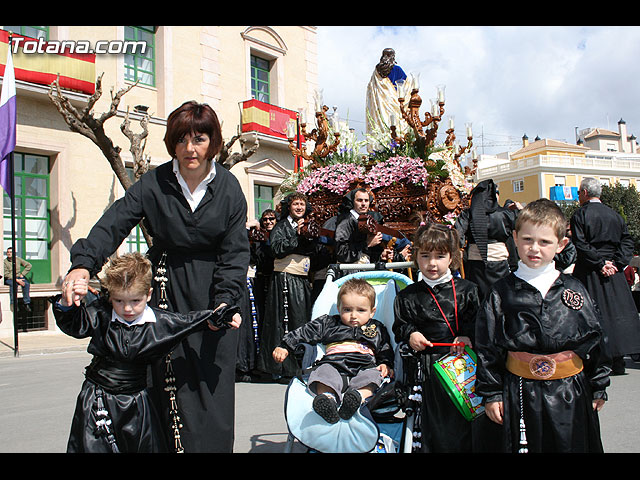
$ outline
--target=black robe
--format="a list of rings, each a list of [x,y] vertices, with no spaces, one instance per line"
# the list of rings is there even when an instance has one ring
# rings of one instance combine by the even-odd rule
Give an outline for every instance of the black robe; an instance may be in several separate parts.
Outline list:
[[[111,426],[117,448],[122,453],[148,453],[169,452],[165,433],[167,425],[151,400],[146,383],[148,365],[166,355],[185,337],[195,331],[204,329],[212,311],[191,312],[184,315],[153,308],[157,322],[130,326],[118,321],[112,321],[112,308],[106,299],[100,298],[88,304],[66,310],[57,304],[61,295],[51,301],[57,325],[66,334],[76,338],[91,338],[87,351],[94,356],[92,363],[87,367],[87,373],[78,397],[67,448],[68,453],[109,453],[113,451],[105,435],[96,435],[96,394],[99,389],[103,390],[102,397],[111,422]]]
[[[253,242],[250,246],[250,263],[255,269],[255,276],[247,278],[247,290],[243,307],[243,319],[247,319],[241,324],[239,335],[237,363],[236,367],[239,375],[244,376],[254,371],[257,367],[257,359],[260,349],[260,338],[264,316],[265,303],[267,290],[273,269],[273,256],[268,239],[264,242]]]
[[[468,336],[474,345],[476,315],[480,307],[477,286],[472,282],[459,278],[454,278],[458,315],[458,329],[455,323],[455,308],[452,282],[447,282],[430,287],[422,280],[407,286],[397,294],[394,305],[395,319],[392,329],[397,343],[403,342],[408,344],[411,333],[417,331],[423,334],[428,341],[440,343],[452,343],[456,336]],[[440,452],[456,452],[463,453],[472,451],[472,430],[474,423],[466,420],[457,409],[438,379],[434,370],[434,363],[449,352],[450,347],[436,346],[422,351],[427,367],[424,373],[425,377],[422,388],[423,411],[421,417],[422,451],[431,453]],[[430,292],[434,294],[448,321],[456,335],[452,334]]]
[[[467,255],[468,246],[478,241],[473,237],[472,225],[474,221],[470,209],[462,211],[456,220],[455,227],[459,234],[461,246],[466,246],[464,257],[464,270],[465,278],[477,284],[481,298],[486,298],[492,284],[499,279],[508,275],[511,271],[509,259],[502,261],[492,261],[468,260]],[[494,210],[486,213],[487,236],[487,243],[501,242],[507,244],[515,227],[516,213],[508,208],[497,206]]]
[[[126,194],[109,208],[84,239],[78,240],[71,249],[72,268],[85,267],[94,276],[142,217],[153,236],[153,246],[147,254],[156,268],[166,252],[166,300],[170,311],[185,313],[190,311],[212,309],[220,304],[239,305],[241,296],[246,289],[246,277],[249,261],[249,244],[245,225],[247,208],[245,198],[237,179],[227,170],[217,165],[215,178],[208,184],[205,196],[193,213],[182,193],[172,168],[172,162],[167,162],[145,174],[127,190]],[[233,448],[235,369],[238,331],[229,329],[214,331],[204,329],[189,336],[170,354],[176,379],[178,405],[182,422],[181,438],[186,452],[231,452]],[[154,369],[153,395],[166,417],[165,424],[169,425],[169,398],[164,389],[166,364],[159,360]],[[160,283],[155,283],[151,305],[158,305],[162,289]],[[169,440],[173,442],[172,433],[167,429]]]
[[[571,219],[572,240],[577,251],[577,258],[573,273],[586,287],[602,315],[602,327],[607,336],[612,357],[618,357],[628,354],[640,353],[640,322],[633,298],[624,275],[624,269],[629,263],[633,255],[634,242],[622,217],[609,207],[599,202],[587,202],[575,212]],[[613,260],[619,271],[611,277],[604,277],[599,273],[606,260]]]
[[[292,331],[309,321],[312,309],[311,290],[311,284],[308,275],[298,275],[274,271],[271,276],[265,307],[265,315],[260,338],[260,352],[258,356],[258,369],[276,376],[291,377],[300,369],[295,359],[290,356],[282,363],[275,362],[272,357],[273,350],[280,345],[281,340],[285,333]],[[318,252],[318,246],[315,241],[298,234],[286,216],[274,225],[269,237],[271,249],[275,259],[281,259],[293,254],[308,256],[313,264]],[[285,325],[285,295],[287,300],[286,321]],[[285,294],[285,282],[288,293]]]
[[[485,402],[504,401],[503,443],[501,451],[515,454],[519,448],[520,432],[519,428],[520,410],[519,377],[506,370],[506,358],[509,351],[542,354],[551,354],[569,350],[574,351],[583,360],[584,368],[580,373],[566,378],[554,380],[522,379],[522,399],[529,453],[602,452],[598,415],[592,408],[593,398],[606,398],[610,369],[605,340],[599,321],[600,315],[583,285],[570,275],[560,274],[543,298],[538,290],[513,273],[494,284],[489,296],[477,318],[475,347],[478,357],[476,392],[483,397]],[[567,289],[579,293],[583,302],[565,303],[562,295]]]

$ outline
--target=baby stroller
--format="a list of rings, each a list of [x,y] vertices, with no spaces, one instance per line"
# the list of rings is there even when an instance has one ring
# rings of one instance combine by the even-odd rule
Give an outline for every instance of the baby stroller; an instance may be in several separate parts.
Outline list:
[[[302,375],[293,378],[288,387],[285,398],[285,415],[289,432],[285,451],[290,454],[295,439],[310,451],[325,453],[363,453],[368,452],[385,453],[410,452],[412,443],[413,411],[406,390],[402,370],[402,360],[392,332],[394,317],[394,300],[397,292],[413,282],[404,274],[375,268],[398,269],[411,267],[411,261],[385,264],[332,265],[328,271],[325,285],[313,306],[312,319],[324,314],[338,314],[336,300],[339,287],[349,278],[365,278],[376,290],[376,312],[374,318],[384,323],[388,330],[396,356],[394,378],[383,384],[349,420],[341,420],[335,424],[328,424],[312,408],[313,397],[306,384],[305,370],[324,354],[324,347],[305,345],[304,351],[296,355],[302,367]],[[333,280],[341,271],[345,272],[359,270]]]

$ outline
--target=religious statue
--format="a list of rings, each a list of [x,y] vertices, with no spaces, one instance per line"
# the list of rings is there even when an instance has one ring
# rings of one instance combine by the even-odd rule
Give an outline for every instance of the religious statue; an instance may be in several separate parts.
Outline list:
[[[396,86],[396,82],[401,80],[405,82],[405,92],[410,92],[417,87],[417,79],[411,75],[407,76],[401,67],[395,62],[395,51],[391,48],[385,48],[380,59],[373,72],[367,88],[366,107],[367,120],[366,125],[368,135],[375,136],[376,132],[388,132],[394,122],[397,134],[402,135],[408,131],[410,127],[402,119]],[[371,152],[377,146],[369,144],[368,147]]]

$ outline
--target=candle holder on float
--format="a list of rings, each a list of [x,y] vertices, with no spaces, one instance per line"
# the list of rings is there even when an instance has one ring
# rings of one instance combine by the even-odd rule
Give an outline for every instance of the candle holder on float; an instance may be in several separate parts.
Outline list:
[[[313,152],[309,154],[299,145],[295,147],[294,142],[296,135],[293,124],[290,122],[288,126],[287,133],[289,144],[289,149],[294,156],[300,156],[311,162],[310,168],[317,168],[321,166],[319,160],[336,151],[340,141],[340,132],[334,132],[334,142],[330,145],[327,143],[329,138],[329,122],[326,113],[328,109],[327,105],[322,105],[321,99],[316,96],[316,111],[315,115],[317,128],[315,128],[308,134],[305,127],[307,127],[304,110],[300,110],[298,118],[301,132],[305,139],[314,141],[315,145]]]
[[[416,138],[416,144],[424,151],[433,146],[437,135],[438,127],[444,113],[444,86],[438,86],[436,100],[431,100],[431,112],[424,112],[424,122],[420,117],[420,109],[422,102],[417,84],[412,89],[407,107],[404,106],[406,94],[405,89],[405,85],[403,81],[397,81],[396,85],[400,110],[403,119],[412,129]],[[392,138],[399,143],[404,143],[402,138],[397,136],[395,126],[391,126]],[[404,135],[404,141],[406,141],[406,134]]]

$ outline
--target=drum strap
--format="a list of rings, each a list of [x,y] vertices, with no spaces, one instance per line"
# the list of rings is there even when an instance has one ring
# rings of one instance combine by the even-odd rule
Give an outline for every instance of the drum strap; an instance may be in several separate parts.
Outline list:
[[[452,277],[451,281],[453,289],[454,305],[455,316],[456,328],[456,332],[454,332],[450,324],[439,303],[433,291],[429,287],[429,290],[445,321],[454,338],[457,336],[457,332],[459,328],[458,323],[457,299],[454,280]]]

